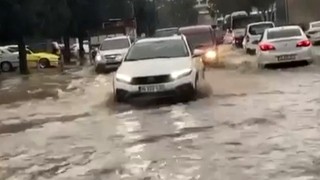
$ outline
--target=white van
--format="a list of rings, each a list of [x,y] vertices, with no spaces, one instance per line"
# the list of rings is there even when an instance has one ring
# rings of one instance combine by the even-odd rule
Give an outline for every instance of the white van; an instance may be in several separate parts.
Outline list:
[[[247,54],[254,54],[256,51],[257,46],[260,39],[265,30],[266,29],[275,27],[275,25],[273,22],[269,22],[265,21],[267,22],[261,22],[248,24],[246,28],[245,35],[245,37],[242,44]]]

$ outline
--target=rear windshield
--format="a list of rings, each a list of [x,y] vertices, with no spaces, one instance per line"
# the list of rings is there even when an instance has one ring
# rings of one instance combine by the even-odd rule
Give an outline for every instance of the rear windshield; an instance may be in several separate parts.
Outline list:
[[[275,26],[271,23],[267,23],[269,24],[262,24],[250,26],[249,31],[250,34],[253,35],[260,35],[264,33],[265,29],[271,28]]]
[[[320,26],[320,22],[318,23],[314,23],[310,26],[313,28],[319,28]]]
[[[282,30],[272,31],[268,32],[267,37],[267,39],[272,39],[283,38],[287,38],[291,37],[300,36],[302,35],[300,29],[286,29]]]

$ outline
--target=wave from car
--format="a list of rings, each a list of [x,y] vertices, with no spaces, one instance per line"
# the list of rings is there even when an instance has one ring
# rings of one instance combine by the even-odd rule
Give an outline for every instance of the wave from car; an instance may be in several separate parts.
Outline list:
[[[116,73],[114,79],[114,94],[116,101],[121,102],[133,97],[141,96],[164,97],[176,97],[188,100],[195,97],[198,87],[198,82],[204,78],[204,67],[202,63],[199,59],[200,54],[193,54],[186,40],[185,36],[171,36],[173,37],[151,38],[142,39],[133,44]]]
[[[298,26],[284,26],[282,27],[278,27],[272,28],[265,30],[265,31],[259,44],[259,47],[257,53],[258,63],[260,67],[264,67],[265,65],[272,64],[285,63],[297,61],[305,61],[309,63],[313,62],[312,58],[312,54],[311,50],[312,44],[308,39],[302,29]]]

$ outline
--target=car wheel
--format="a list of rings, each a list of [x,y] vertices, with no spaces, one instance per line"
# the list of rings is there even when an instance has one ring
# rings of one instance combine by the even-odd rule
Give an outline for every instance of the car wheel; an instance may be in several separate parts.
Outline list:
[[[9,72],[13,70],[13,67],[11,63],[9,62],[2,62],[1,65],[1,71],[4,72]]]
[[[245,49],[246,53],[246,54],[250,54],[250,50],[247,48]]]
[[[50,61],[48,59],[44,58],[43,58],[39,60],[39,67],[42,69],[50,67]]]
[[[118,90],[115,90],[114,96],[114,100],[119,103],[125,102],[125,94],[124,93],[120,93],[122,92]]]

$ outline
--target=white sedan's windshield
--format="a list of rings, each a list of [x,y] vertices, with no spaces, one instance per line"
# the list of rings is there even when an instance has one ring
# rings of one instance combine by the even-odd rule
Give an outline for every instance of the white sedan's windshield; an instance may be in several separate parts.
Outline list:
[[[180,40],[162,40],[160,41],[147,42],[139,43],[135,44],[129,51],[125,61],[130,61],[148,59],[165,58],[186,57],[190,54],[189,53],[185,44],[184,41]]]

